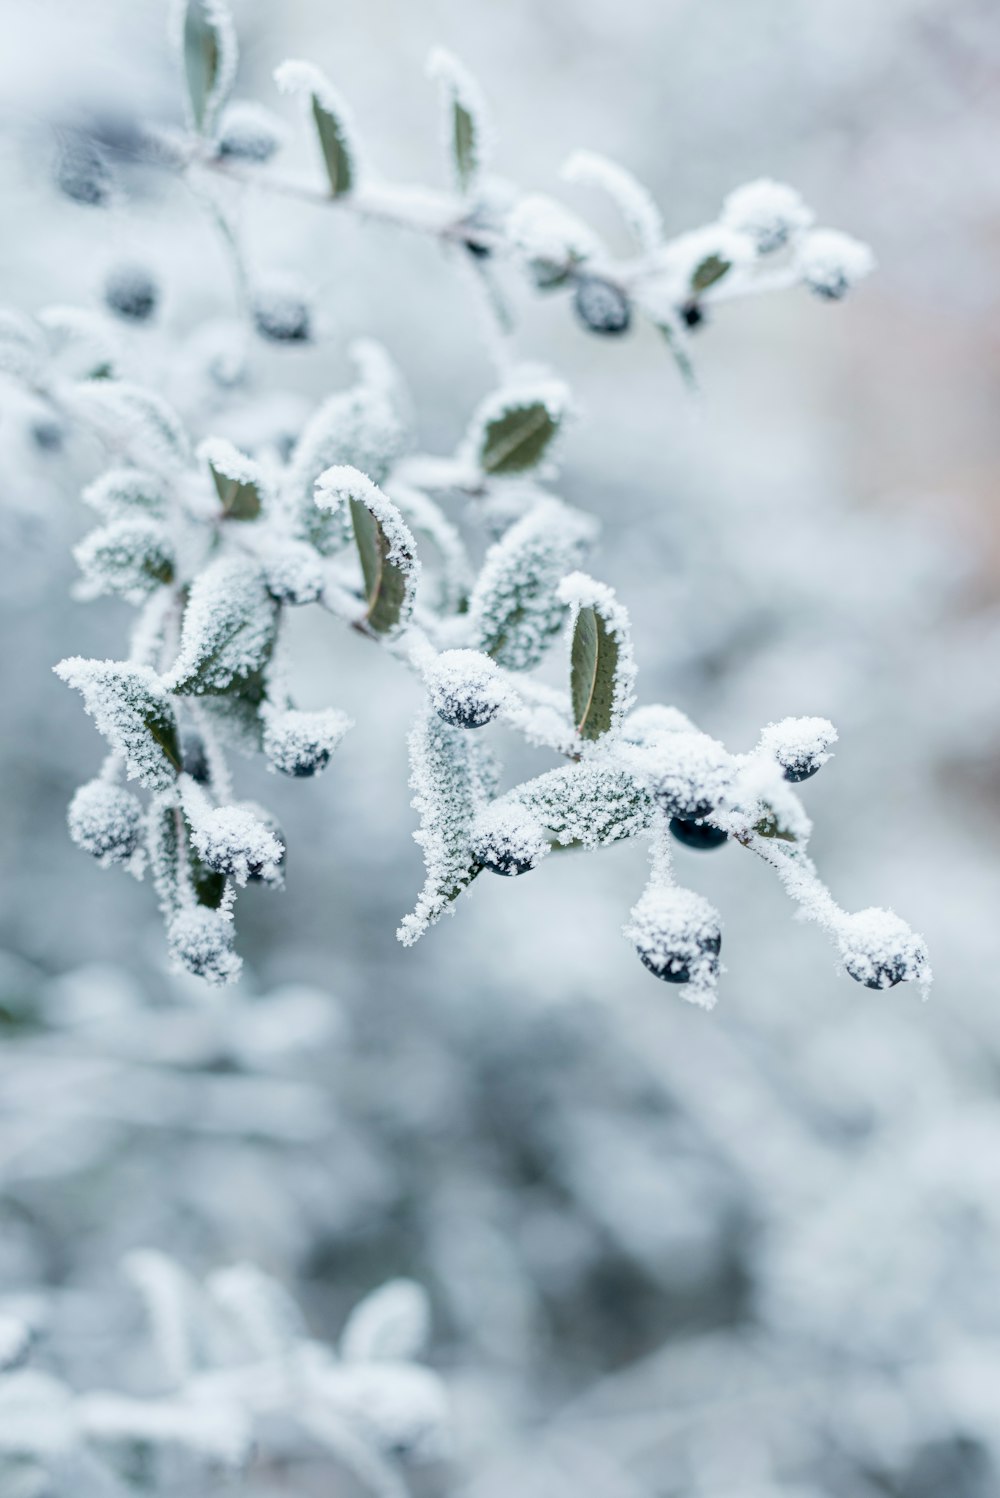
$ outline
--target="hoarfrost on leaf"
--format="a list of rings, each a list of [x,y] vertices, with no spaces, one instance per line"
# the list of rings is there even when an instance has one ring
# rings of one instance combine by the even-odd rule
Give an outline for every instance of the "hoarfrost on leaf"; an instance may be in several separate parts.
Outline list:
[[[341,1356],[349,1362],[386,1361],[408,1361],[420,1355],[427,1342],[430,1330],[430,1309],[426,1291],[413,1280],[401,1278],[385,1283],[357,1304],[350,1314],[341,1335],[340,1346]]]
[[[236,554],[220,556],[199,574],[192,585],[184,615],[179,653],[166,681],[170,691],[183,695],[224,692],[255,677],[266,666],[275,640],[277,606],[268,591],[260,564],[251,558]]]
[[[88,660],[72,656],[53,668],[62,681],[82,693],[86,711],[94,718],[98,730],[125,760],[128,778],[137,780],[145,787],[156,789],[171,785],[180,767],[180,752],[173,710],[163,684],[151,668],[127,662]]]
[[[571,154],[561,170],[564,180],[577,185],[596,188],[606,193],[615,204],[642,251],[652,253],[662,244],[663,226],[661,213],[648,189],[625,168],[598,153],[587,150],[577,150]]]

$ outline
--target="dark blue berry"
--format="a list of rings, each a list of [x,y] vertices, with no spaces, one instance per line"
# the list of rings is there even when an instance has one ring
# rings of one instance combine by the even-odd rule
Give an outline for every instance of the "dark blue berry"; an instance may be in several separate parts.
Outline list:
[[[104,290],[104,299],[110,310],[124,319],[136,322],[146,322],[154,313],[158,304],[159,294],[156,281],[146,269],[140,266],[125,265],[114,269],[108,276]]]
[[[873,990],[885,990],[895,986],[906,979],[907,972],[906,964],[902,958],[896,958],[877,964],[873,973],[866,964],[853,963],[850,959],[845,961],[845,969],[852,978]]]
[[[705,312],[697,301],[692,300],[680,308],[680,317],[685,327],[690,330],[696,329],[705,322]]]
[[[616,336],[626,333],[631,323],[631,310],[629,302],[624,293],[611,282],[595,276],[582,276],[577,281],[574,296],[574,307],[582,323],[591,331],[608,336]]]
[[[188,774],[199,784],[208,784],[210,780],[210,770],[204,740],[198,732],[192,729],[185,729],[182,735],[181,744],[182,770]]]
[[[669,830],[678,841],[690,848],[700,850],[709,850],[720,846],[728,840],[727,832],[703,821],[689,820],[675,816],[670,819]]]
[[[793,783],[800,783],[814,776],[821,766],[818,762],[806,760],[791,764],[783,765],[783,776],[786,781]]]

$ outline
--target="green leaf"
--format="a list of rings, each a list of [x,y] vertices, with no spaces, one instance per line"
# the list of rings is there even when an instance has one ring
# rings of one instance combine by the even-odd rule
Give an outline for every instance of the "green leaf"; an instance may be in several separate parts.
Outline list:
[[[224,516],[238,520],[254,520],[261,514],[261,500],[259,487],[252,481],[241,481],[225,474],[211,463],[209,464]]]
[[[217,95],[224,67],[224,40],[219,28],[216,9],[206,0],[188,0],[184,17],[183,50],[184,69],[194,123],[199,132],[207,130],[219,101]]]
[[[577,730],[584,739],[593,740],[607,732],[612,725],[616,675],[618,666],[619,646],[600,613],[591,606],[579,609],[575,624],[571,650],[571,690],[574,720]]]
[[[329,182],[331,197],[344,196],[351,191],[354,184],[354,164],[347,135],[340,120],[313,93],[312,98],[312,109]]]
[[[172,707],[162,682],[150,668],[130,662],[90,660],[74,657],[61,662],[54,668],[57,675],[69,686],[81,692],[85,708],[112,749],[124,758],[130,779],[137,779],[145,787],[160,789],[172,784],[180,768],[181,759],[176,724]]]
[[[476,120],[456,95],[453,101],[452,110],[452,145],[457,181],[463,192],[467,192],[474,183],[478,169],[479,153]]]
[[[261,567],[248,556],[224,556],[209,564],[193,582],[183,617],[180,646],[167,688],[181,696],[244,691],[250,682],[256,681],[270,658],[276,635],[278,607],[268,591]]]
[[[768,807],[765,815],[754,825],[754,831],[761,836],[770,839],[774,838],[794,844],[798,839],[795,833],[781,826],[773,809]]]
[[[212,909],[219,909],[225,890],[226,880],[224,875],[208,868],[200,858],[189,839],[188,854],[192,884],[197,901],[202,905]]]
[[[478,456],[479,465],[485,473],[498,476],[522,473],[531,470],[539,464],[559,430],[561,423],[561,413],[555,412],[541,400],[533,400],[520,404],[511,404],[486,422],[483,427]]]
[[[732,262],[713,252],[709,255],[697,266],[692,275],[690,284],[693,291],[697,293],[702,292],[725,276],[731,268]]]
[[[407,595],[407,571],[389,560],[390,544],[380,521],[361,500],[351,497],[350,508],[353,530],[361,564],[368,607],[367,622],[376,633],[388,633],[399,625]]]

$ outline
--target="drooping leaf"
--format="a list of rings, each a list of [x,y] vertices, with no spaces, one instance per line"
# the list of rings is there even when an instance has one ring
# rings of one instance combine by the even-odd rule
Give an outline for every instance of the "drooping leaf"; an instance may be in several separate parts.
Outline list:
[[[85,708],[112,749],[125,760],[128,777],[149,788],[162,788],[172,783],[182,764],[176,721],[167,693],[156,674],[148,667],[129,662],[89,660],[74,657],[63,661],[54,669],[60,678],[83,695]]]
[[[357,187],[358,171],[354,131],[349,109],[322,71],[309,63],[298,60],[288,60],[280,65],[275,74],[276,81],[282,91],[303,97],[308,103],[316,130],[332,197],[344,196]]]
[[[350,466],[328,468],[316,485],[316,504],[334,514],[346,500],[361,566],[367,610],[364,620],[373,631],[380,634],[391,632],[407,621],[411,611],[420,566],[413,537],[397,508],[367,476]]]
[[[545,498],[515,524],[489,550],[469,600],[468,616],[474,644],[510,670],[530,670],[536,665],[566,619],[567,607],[556,594],[561,579],[582,561],[596,531],[592,519],[554,499]]]
[[[724,277],[731,268],[732,262],[713,252],[698,264],[691,276],[691,289],[697,293],[702,292]]]
[[[198,453],[207,460],[221,505],[224,517],[239,520],[251,520],[259,517],[262,507],[260,472],[257,466],[229,442],[217,438],[210,439],[201,445]]]
[[[231,19],[222,0],[187,0],[184,12],[182,45],[184,70],[193,121],[197,130],[204,133],[209,130],[231,86],[236,66],[236,41]]]
[[[182,695],[241,691],[257,679],[269,659],[274,644],[277,620],[277,605],[269,593],[260,565],[247,556],[223,556],[205,568],[193,582],[184,615],[178,656],[167,682],[170,690]]]
[[[612,724],[615,681],[619,651],[618,644],[601,615],[593,607],[582,607],[576,617],[571,650],[571,691],[574,721],[581,737],[593,740],[606,733]]]
[[[349,193],[354,185],[354,166],[347,135],[339,118],[313,94],[312,110],[330,186],[331,196],[336,197]]]

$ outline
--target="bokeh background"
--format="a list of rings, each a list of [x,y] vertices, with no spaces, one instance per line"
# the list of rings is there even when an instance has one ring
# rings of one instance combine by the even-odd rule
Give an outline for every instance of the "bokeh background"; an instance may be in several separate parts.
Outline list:
[[[456,915],[407,952],[393,938],[422,874],[407,786],[406,733],[419,693],[395,666],[327,617],[297,617],[297,685],[303,704],[343,706],[358,721],[325,779],[297,784],[239,765],[240,790],[276,811],[290,844],[286,893],[247,892],[239,906],[246,979],[222,998],[168,975],[151,890],[94,865],[68,843],[64,807],[101,758],[99,738],[50,667],[65,654],[120,655],[126,606],[73,602],[71,545],[88,526],[78,495],[100,453],[5,381],[0,397],[0,704],[0,1294],[45,1300],[49,1359],[83,1385],[102,1382],[130,1306],[116,1266],[123,1251],[151,1243],[197,1270],[248,1257],[294,1288],[322,1336],[357,1295],[394,1273],[425,1282],[435,1309],[434,1362],[446,1372],[458,1412],[455,1460],[417,1480],[428,1492],[596,1498],[984,1498],[1000,1485],[1000,1016],[997,1012],[1000,798],[997,248],[1000,237],[1000,14],[990,0],[576,0],[427,0],[235,1],[242,56],[237,94],[278,108],[270,73],[288,55],[316,61],[351,99],[368,158],[390,179],[445,185],[438,111],[423,61],[434,42],[452,48],[480,76],[497,124],[496,170],[525,189],[558,194],[617,242],[611,212],[557,175],[574,147],[615,155],[651,187],[673,232],[713,219],[726,191],[761,174],[792,182],[826,222],[872,243],[879,272],[840,307],[794,292],[720,307],[695,346],[702,396],[688,396],[654,330],[603,342],[577,326],[565,301],[515,290],[517,351],[568,378],[581,410],[556,488],[604,524],[595,571],[614,585],[632,613],[643,701],[671,701],[734,749],[748,748],[769,719],[818,712],[839,726],[838,755],[805,790],[818,863],[846,908],[890,903],[927,937],[938,980],[928,1004],[905,987],[873,994],[839,975],[822,933],[798,923],[769,873],[732,847],[708,858],[679,851],[682,877],[723,911],[727,970],[711,1015],[651,981],[619,933],[645,878],[641,848],[549,861],[528,880],[480,880]],[[237,398],[215,391],[205,372],[237,313],[229,269],[199,202],[168,176],[121,163],[122,201],[102,212],[60,197],[51,180],[53,141],[83,120],[124,146],[137,121],[180,122],[180,88],[159,2],[41,0],[7,7],[0,73],[0,274],[6,306],[98,305],[106,270],[125,259],[150,265],[164,290],[156,325],[129,334],[132,365],[181,409],[198,435],[294,431],[316,401],[349,380],[348,343],[362,333],[384,341],[409,379],[426,449],[450,452],[494,375],[474,277],[435,243],[301,205],[247,200],[244,231],[256,273],[295,273],[314,293],[318,338],[301,352],[256,342]],[[282,169],[310,171],[310,143],[295,125]],[[294,1471],[269,1491],[308,1491]]]

